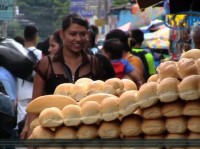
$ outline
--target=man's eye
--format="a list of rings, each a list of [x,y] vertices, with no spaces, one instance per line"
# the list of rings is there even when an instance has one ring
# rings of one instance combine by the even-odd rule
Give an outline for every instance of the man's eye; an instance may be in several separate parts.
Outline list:
[[[80,36],[85,36],[86,34],[87,33],[84,32],[80,33]]]

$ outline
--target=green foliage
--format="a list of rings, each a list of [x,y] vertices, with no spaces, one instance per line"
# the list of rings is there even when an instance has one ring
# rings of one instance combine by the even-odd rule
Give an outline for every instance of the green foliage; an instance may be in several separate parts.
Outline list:
[[[9,29],[7,33],[9,38],[14,38],[16,36],[23,36],[23,31],[21,27],[20,26],[19,22],[18,22],[15,20],[8,23],[8,29]]]

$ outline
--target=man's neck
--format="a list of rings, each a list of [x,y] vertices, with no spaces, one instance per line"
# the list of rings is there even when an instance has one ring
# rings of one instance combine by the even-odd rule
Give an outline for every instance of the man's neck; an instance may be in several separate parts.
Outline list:
[[[25,48],[34,47],[35,47],[35,43],[33,42],[25,42]]]

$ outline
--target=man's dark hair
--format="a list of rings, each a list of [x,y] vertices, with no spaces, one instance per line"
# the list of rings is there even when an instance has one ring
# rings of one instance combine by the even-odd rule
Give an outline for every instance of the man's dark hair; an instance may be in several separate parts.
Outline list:
[[[37,36],[38,30],[36,26],[32,25],[27,25],[24,30],[24,38],[26,41],[30,41],[34,40]]]
[[[141,44],[144,40],[144,34],[142,30],[138,29],[134,29],[131,31],[131,35],[133,39],[135,39],[136,42]]]
[[[23,46],[24,46],[24,38],[21,36],[16,36],[15,35],[14,40],[19,43]]]
[[[119,39],[111,38],[113,39],[109,39],[104,42],[103,48],[106,53],[110,53],[110,56],[111,60],[117,59],[121,59],[123,54],[123,45],[120,41]]]

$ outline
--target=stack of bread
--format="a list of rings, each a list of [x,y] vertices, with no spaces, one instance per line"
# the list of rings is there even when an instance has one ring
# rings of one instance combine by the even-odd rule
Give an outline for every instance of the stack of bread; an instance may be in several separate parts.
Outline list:
[[[39,138],[52,139],[87,139],[100,138],[104,139],[117,138],[124,138],[137,139],[141,138],[150,139],[166,139],[181,138],[185,139],[190,138],[200,138],[200,50],[194,49],[184,53],[178,62],[168,61],[161,63],[157,68],[157,73],[149,78],[147,82],[138,90],[134,82],[130,80],[114,78],[103,81],[98,80],[94,81],[87,78],[83,78],[76,81],[75,84],[67,83],[59,85],[56,89],[54,95],[41,96],[30,102],[27,108],[27,112],[35,114],[39,116],[32,122],[30,127],[34,130],[30,138],[41,139]]]

